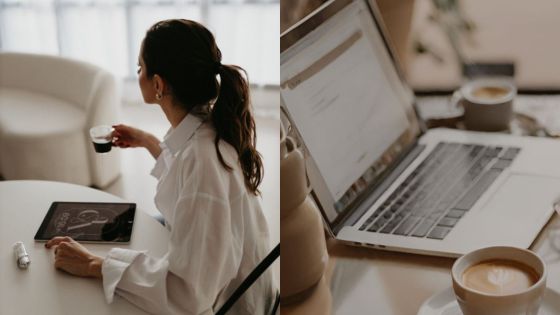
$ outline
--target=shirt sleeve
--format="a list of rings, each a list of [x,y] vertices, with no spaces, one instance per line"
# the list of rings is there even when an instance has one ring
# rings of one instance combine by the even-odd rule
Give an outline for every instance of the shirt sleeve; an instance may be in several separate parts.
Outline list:
[[[140,252],[118,249],[113,249],[104,261],[102,271],[104,279],[103,283],[107,301],[111,302],[113,294],[118,294],[147,311],[156,314],[213,314],[214,300],[237,274],[241,260],[243,227],[232,223],[232,213],[229,203],[222,197],[226,188],[220,185],[220,178],[201,170],[189,178],[184,187],[188,187],[179,199],[176,206],[168,253],[162,258],[154,258]],[[204,177],[198,177],[198,173],[205,173]]]
[[[109,253],[105,259],[102,266],[103,284],[106,299],[108,303],[112,303],[117,285],[121,279],[123,274],[128,267],[139,255],[143,255],[143,252],[118,248],[114,248]]]
[[[162,150],[156,161],[154,168],[151,170],[150,174],[154,177],[159,180],[168,170],[173,160],[173,156],[167,147],[164,143],[160,143],[159,145]]]

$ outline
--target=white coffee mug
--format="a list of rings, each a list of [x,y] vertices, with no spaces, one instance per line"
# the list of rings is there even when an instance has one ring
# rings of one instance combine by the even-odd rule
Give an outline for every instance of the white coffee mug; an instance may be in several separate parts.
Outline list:
[[[453,289],[458,303],[464,315],[537,315],[546,287],[546,282],[547,270],[545,262],[536,254],[528,250],[514,247],[500,246],[484,248],[468,253],[457,259],[452,268],[452,277]],[[462,277],[465,271],[472,266],[489,260],[501,260],[512,261],[530,268],[536,272],[537,276],[537,281],[531,286],[517,293],[504,295],[493,294],[487,293],[472,289],[464,285]]]
[[[510,78],[485,78],[470,81],[464,84],[459,91],[460,99],[458,101],[464,109],[464,123],[466,128],[470,130],[487,131],[501,131],[509,129],[509,125],[513,114],[513,101],[518,91]]]

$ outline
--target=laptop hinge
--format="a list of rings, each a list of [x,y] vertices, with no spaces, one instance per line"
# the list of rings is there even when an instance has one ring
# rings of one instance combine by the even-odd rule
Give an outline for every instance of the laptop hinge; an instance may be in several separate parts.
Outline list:
[[[416,142],[412,145],[410,150],[405,154],[402,155],[402,159],[396,163],[394,165],[391,169],[387,170],[385,175],[380,179],[379,183],[363,194],[365,196],[362,200],[358,200],[357,204],[353,210],[348,211],[348,215],[337,223],[333,228],[333,232],[336,236],[343,227],[354,225],[371,207],[379,198],[396,180],[421,153],[426,147],[426,145],[421,145]]]

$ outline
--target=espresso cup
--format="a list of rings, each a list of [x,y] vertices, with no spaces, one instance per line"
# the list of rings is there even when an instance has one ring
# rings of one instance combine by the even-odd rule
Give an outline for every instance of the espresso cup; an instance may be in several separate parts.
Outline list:
[[[511,79],[488,78],[486,79],[478,79],[468,82],[460,88],[460,93],[461,97],[460,102],[464,109],[464,123],[466,128],[470,130],[485,131],[501,131],[509,129],[509,125],[512,117],[513,109],[513,100],[517,94],[517,90]]]
[[[464,315],[537,315],[546,287],[546,280],[547,272],[545,262],[536,254],[528,250],[514,247],[498,246],[489,247],[473,251],[457,259],[452,268],[452,279],[453,289],[458,303]]]
[[[94,148],[97,153],[106,153],[110,151],[112,147],[112,133],[114,129],[110,126],[104,125],[99,125],[91,128],[89,132],[91,140],[93,144]]]

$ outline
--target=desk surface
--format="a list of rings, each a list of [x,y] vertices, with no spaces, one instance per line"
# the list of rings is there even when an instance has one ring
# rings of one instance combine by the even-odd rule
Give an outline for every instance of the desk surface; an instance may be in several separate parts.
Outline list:
[[[142,311],[122,298],[117,296],[112,304],[107,304],[104,297],[101,281],[94,279],[74,277],[55,269],[53,265],[54,257],[53,251],[44,248],[44,243],[35,243],[33,238],[52,201],[70,201],[125,202],[122,199],[101,191],[78,185],[41,181],[0,181],[0,314],[146,314]],[[103,256],[112,248],[116,246],[127,248],[146,250],[153,256],[163,256],[167,248],[168,235],[167,230],[151,217],[139,209],[136,214],[131,243],[125,245],[85,244],[93,253]],[[19,270],[16,264],[12,246],[17,241],[23,241],[31,259],[31,264],[27,270]]]
[[[330,303],[331,314],[370,314],[415,315],[420,307],[429,297],[451,286],[450,269],[455,259],[390,252],[373,249],[354,247],[343,245],[333,240],[328,240],[328,246],[332,271],[327,270],[325,278],[309,298],[297,304],[282,307],[282,315],[309,314],[310,309],[325,308],[324,303]],[[560,218],[555,214],[532,245],[531,249],[536,252],[546,261],[548,268],[547,287],[560,292]]]

